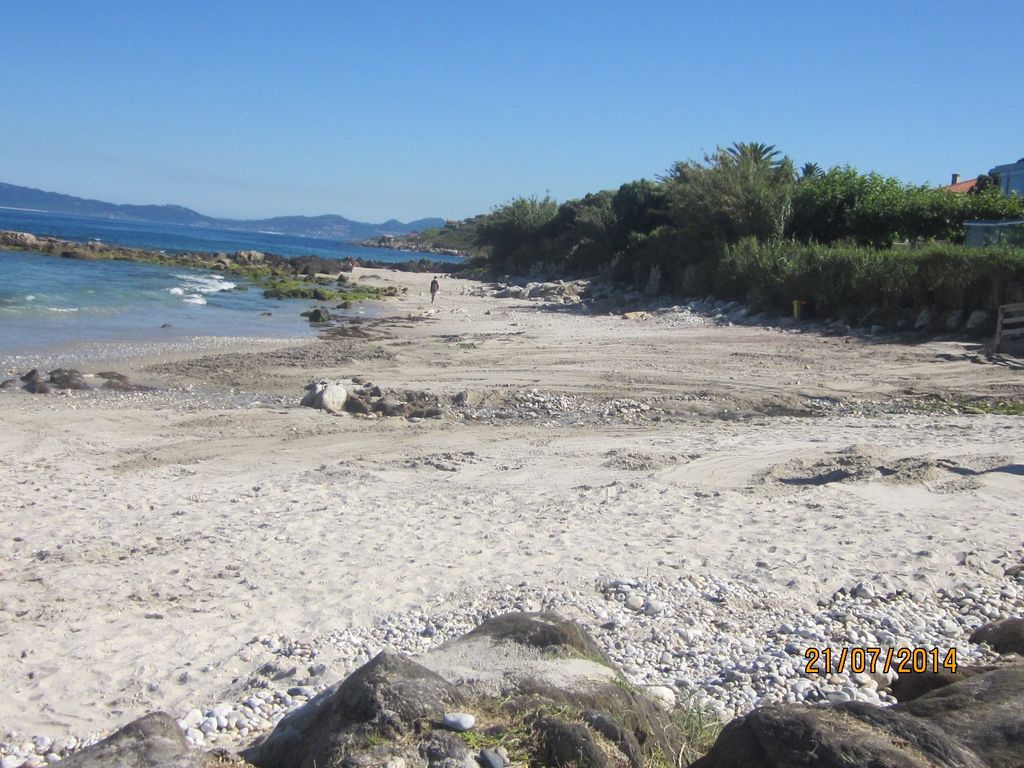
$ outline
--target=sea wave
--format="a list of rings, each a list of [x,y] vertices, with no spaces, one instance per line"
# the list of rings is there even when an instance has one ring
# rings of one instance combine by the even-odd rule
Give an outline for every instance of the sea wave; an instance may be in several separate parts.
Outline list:
[[[201,275],[175,274],[176,277],[184,281],[183,288],[187,291],[202,293],[212,293],[231,290],[235,288],[236,284],[216,274],[210,275]]]
[[[183,302],[192,304],[203,305],[207,304],[207,301],[205,297],[199,294],[188,294],[183,300]]]

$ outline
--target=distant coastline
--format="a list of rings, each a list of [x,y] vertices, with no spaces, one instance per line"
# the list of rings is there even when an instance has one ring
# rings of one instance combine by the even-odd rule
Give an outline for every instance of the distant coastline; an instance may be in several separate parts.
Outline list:
[[[106,219],[220,228],[337,239],[347,241],[391,234],[406,234],[442,225],[445,221],[440,218],[425,218],[405,223],[394,219],[379,223],[358,222],[336,214],[309,216],[280,216],[260,219],[242,220],[211,217],[180,205],[124,205],[83,198],[0,182],[0,208],[41,213],[49,213],[90,216]]]
[[[352,257],[341,259],[322,258],[314,255],[290,257],[254,250],[243,250],[230,253],[222,252],[169,252],[164,250],[128,247],[96,241],[82,242],[24,232],[0,230],[0,250],[32,251],[48,255],[81,260],[122,260],[158,264],[169,264],[194,268],[241,273],[257,282],[276,277],[288,276],[298,278],[352,271],[353,266],[394,269],[399,271],[422,272],[452,272],[461,268],[461,263],[434,261],[425,258],[396,262],[388,262]]]
[[[352,244],[363,247],[414,253],[428,253],[436,255],[452,256],[460,258],[467,258],[475,254],[468,251],[434,245],[429,242],[425,242],[416,235],[404,236],[406,237],[383,236],[370,239],[356,241]]]

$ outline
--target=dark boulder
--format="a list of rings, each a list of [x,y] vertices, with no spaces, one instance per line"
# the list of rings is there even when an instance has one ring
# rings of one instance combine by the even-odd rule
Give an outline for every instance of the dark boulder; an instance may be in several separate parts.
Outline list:
[[[927,671],[920,673],[906,673],[902,674],[890,684],[890,692],[897,701],[903,703],[916,699],[930,692],[966,678],[962,665],[956,672],[951,672],[945,669],[934,671]]]
[[[963,665],[957,665],[956,672],[951,672],[945,668],[935,671],[901,673],[890,685],[890,693],[901,703],[911,701],[933,691],[951,684],[997,668],[991,665],[985,666]]]
[[[530,646],[542,650],[558,652],[568,652],[596,659],[609,666],[610,661],[599,646],[581,625],[551,612],[532,613],[517,612],[501,615],[485,621],[465,636],[469,638],[488,637],[498,641],[507,641]]]
[[[332,317],[328,309],[323,307],[318,307],[300,314],[308,319],[310,323],[326,323],[331,321]]]
[[[693,764],[693,768],[744,768],[748,766],[836,768],[861,765],[876,768],[1009,768],[1019,766],[1024,752],[1024,665],[1010,665],[954,682],[910,701],[886,708],[859,702],[817,706],[795,705],[762,707],[726,725],[708,754]]]
[[[48,383],[42,380],[32,380],[25,384],[24,389],[28,392],[34,394],[48,394],[52,392],[52,389]]]
[[[585,710],[581,716],[583,721],[594,731],[601,735],[617,747],[622,754],[628,759],[632,768],[644,768],[644,757],[638,741],[633,732],[625,728],[618,721],[606,714],[592,710]]]
[[[176,722],[169,714],[156,712],[135,720],[96,744],[85,748],[60,761],[60,765],[69,768],[203,768],[209,764],[201,753],[190,748]]]
[[[986,643],[998,653],[1003,654],[1016,654],[1024,656],[1024,618],[1012,617],[988,623],[977,629],[970,635],[970,641],[974,643]]]
[[[617,763],[611,758],[614,753],[604,749],[595,733],[584,725],[555,717],[542,716],[538,718],[534,726],[539,738],[539,756],[541,765],[559,766],[589,766],[593,768],[613,768]]]
[[[43,381],[44,378],[38,369],[33,368],[19,378],[23,382],[28,383],[36,381]]]
[[[969,748],[981,759],[982,764],[996,768],[1019,768],[1024,762],[1024,663],[1003,666],[942,688],[904,705],[896,705],[908,714],[935,725],[946,735]]]
[[[419,744],[418,753],[420,757],[427,761],[428,768],[467,768],[475,765],[471,750],[463,740],[454,734],[442,731],[430,731]]]
[[[404,402],[397,402],[384,400],[376,401],[381,404],[380,409],[384,416],[389,417],[407,417],[413,410],[412,406]]]
[[[13,378],[0,381],[0,389],[9,389],[16,388],[20,386],[19,380]]]
[[[85,380],[80,371],[73,369],[67,369],[59,368],[49,372],[49,382],[54,388],[61,389],[86,390],[91,388]]]
[[[692,764],[692,768],[790,768],[794,767],[833,768],[860,766],[879,768],[934,768],[938,766],[959,766],[963,768],[982,768],[983,763],[935,727],[899,712],[893,707],[888,709],[861,703],[848,703],[829,706],[786,705],[760,708],[726,725],[708,754]]]
[[[347,397],[344,406],[345,411],[353,414],[368,415],[371,411],[370,407],[365,398],[357,395]]]
[[[245,751],[242,757],[260,768],[308,768],[338,764],[348,755],[359,753],[383,740],[392,740],[413,733],[424,723],[440,720],[446,710],[465,703],[457,688],[436,674],[403,656],[383,652],[339,684],[328,689],[282,720],[265,741]]]

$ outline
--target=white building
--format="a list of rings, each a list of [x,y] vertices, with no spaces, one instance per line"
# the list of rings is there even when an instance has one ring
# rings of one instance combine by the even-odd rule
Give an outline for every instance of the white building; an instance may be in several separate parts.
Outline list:
[[[1012,194],[1016,194],[1024,197],[1024,157],[1015,163],[1000,165],[991,169],[989,173],[998,175],[1000,186],[1004,194],[1008,195]]]

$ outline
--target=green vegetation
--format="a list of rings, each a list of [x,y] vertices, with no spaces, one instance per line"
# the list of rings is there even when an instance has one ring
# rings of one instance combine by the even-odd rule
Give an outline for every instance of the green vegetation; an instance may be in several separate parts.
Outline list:
[[[429,228],[417,235],[407,236],[403,239],[408,240],[413,248],[425,250],[448,250],[471,254],[476,253],[479,249],[477,241],[477,229],[480,223],[487,218],[483,214],[470,219],[459,221],[451,221],[440,227]]]
[[[682,736],[682,746],[671,765],[678,766],[688,765],[706,753],[714,743],[722,729],[723,723],[700,707],[688,703],[676,707],[673,713],[673,724]]]
[[[365,744],[370,747],[378,746],[382,746],[389,743],[389,740],[379,733],[369,733],[364,736]]]
[[[1024,279],[1024,249],[1002,248],[971,249],[947,244],[930,243],[914,249],[902,248],[879,249],[848,244],[814,245],[790,241],[761,241],[749,238],[725,247],[720,258],[709,264],[709,270],[698,274],[698,293],[710,292],[743,300],[757,307],[785,309],[796,298],[814,301],[819,316],[839,318],[852,323],[871,321],[883,325],[894,325],[901,319],[912,322],[914,313],[927,306],[943,312],[995,307],[1012,285]]]
[[[472,710],[478,718],[474,729],[456,734],[474,751],[503,747],[507,751],[512,764],[535,765],[544,763],[540,736],[536,726],[540,718],[553,718],[570,723],[585,724],[582,709],[577,705],[543,702],[528,707],[512,701],[498,702],[481,700],[473,703]],[[674,730],[672,741],[680,747],[677,754],[665,754],[657,748],[647,754],[644,762],[652,768],[672,768],[689,764],[708,751],[722,729],[722,723],[703,709],[690,703],[673,709],[668,727]],[[609,752],[615,753],[617,749],[608,743]],[[626,689],[635,692],[639,690],[631,686]]]
[[[641,180],[558,204],[550,198],[517,198],[475,221],[476,242],[488,255],[476,261],[494,273],[544,271],[566,274],[603,274],[618,282],[684,295],[714,295],[748,302],[757,308],[788,311],[794,299],[812,302],[820,316],[890,325],[927,307],[943,315],[956,310],[995,309],[1024,284],[1024,249],[1010,246],[980,249],[963,247],[965,220],[1024,218],[1024,198],[1002,196],[995,181],[986,175],[972,194],[957,194],[843,166],[826,170],[807,162],[799,170],[773,146],[759,143],[738,143],[705,156],[702,160],[677,162],[657,181]]]
[[[361,285],[357,286],[342,280],[337,281],[338,288],[326,287],[335,282],[312,279],[284,278],[273,278],[263,282],[265,286],[263,294],[266,298],[294,299],[304,299],[327,302],[331,301],[346,302],[381,299],[398,295],[398,290],[395,286],[379,287]]]

